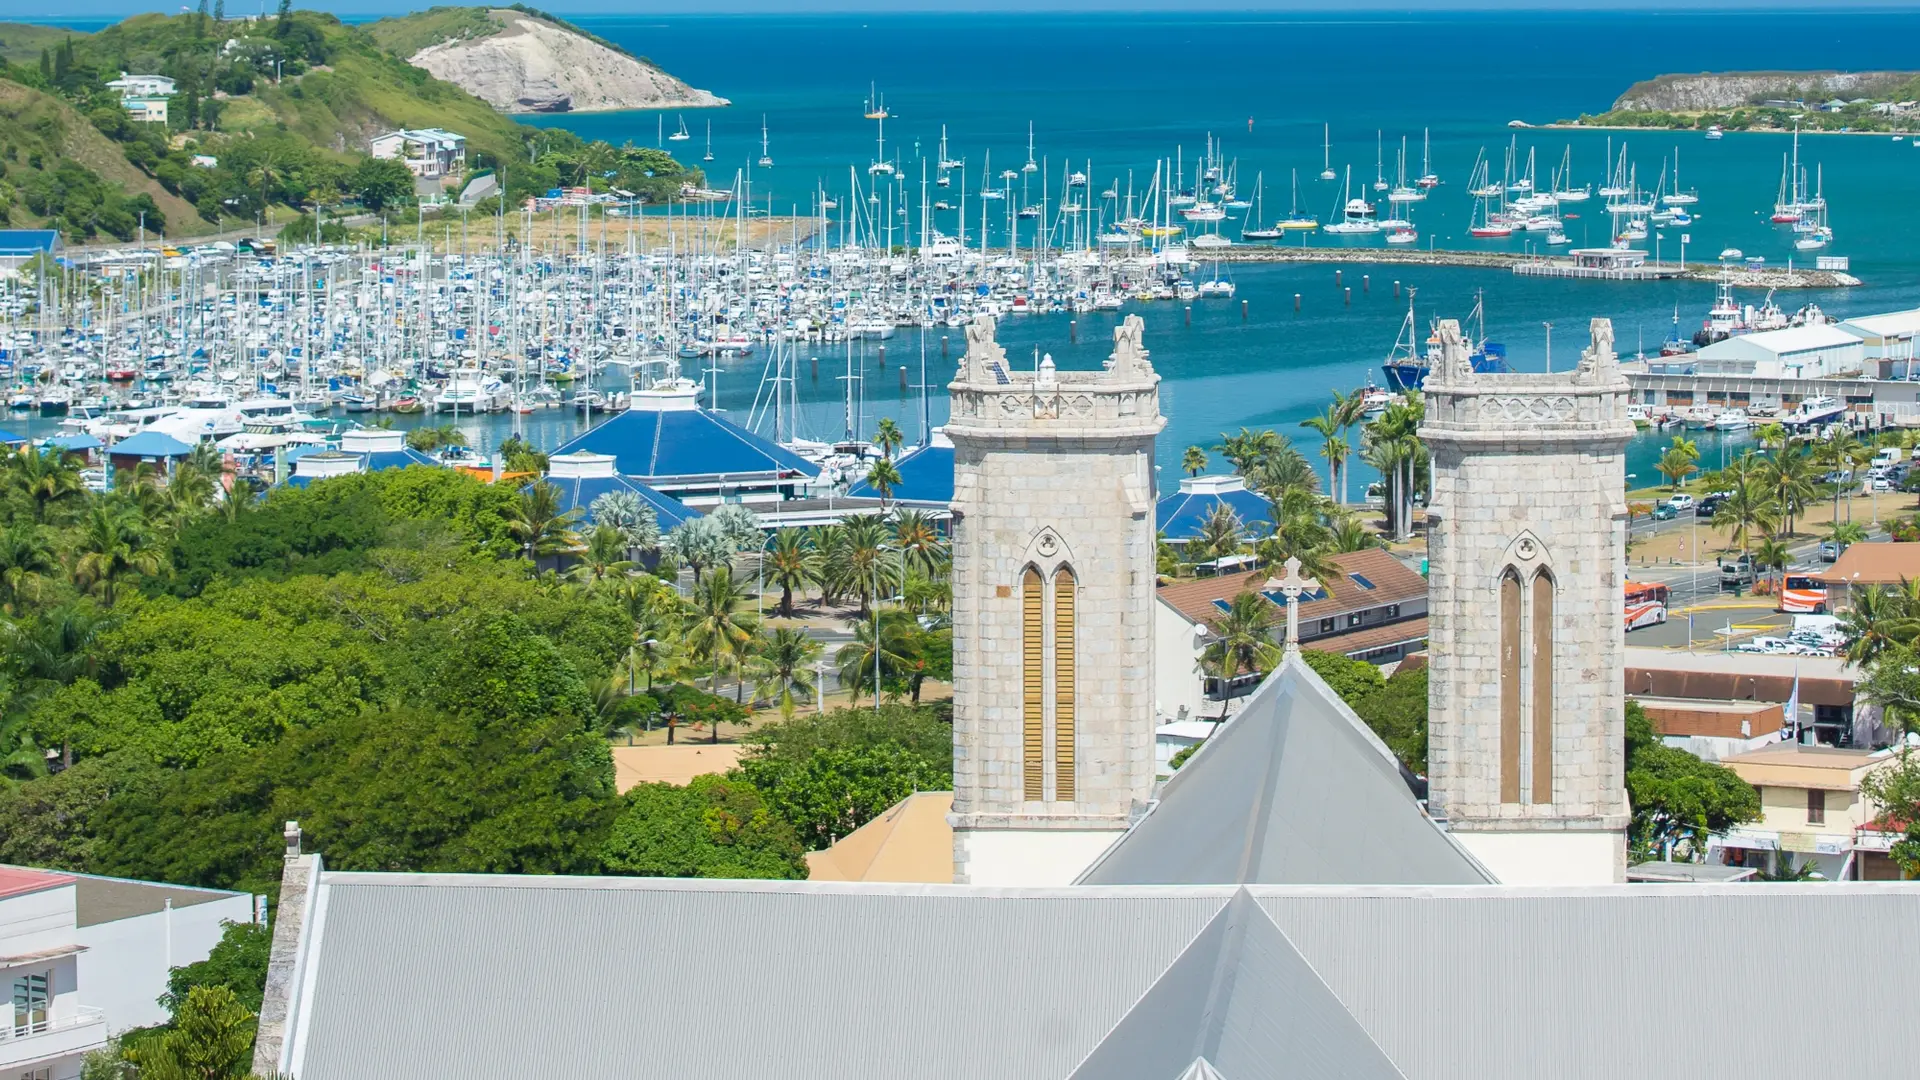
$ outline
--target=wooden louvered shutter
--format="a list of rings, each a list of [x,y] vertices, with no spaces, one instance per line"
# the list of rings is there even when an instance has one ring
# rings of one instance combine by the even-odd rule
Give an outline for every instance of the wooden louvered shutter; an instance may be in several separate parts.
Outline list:
[[[1044,586],[1038,571],[1029,566],[1024,575],[1022,589],[1022,643],[1023,665],[1022,698],[1024,800],[1043,801],[1044,795]]]
[[[1075,687],[1076,683],[1075,578],[1070,568],[1062,567],[1055,574],[1054,621],[1054,698],[1055,800],[1071,803],[1075,798]]]

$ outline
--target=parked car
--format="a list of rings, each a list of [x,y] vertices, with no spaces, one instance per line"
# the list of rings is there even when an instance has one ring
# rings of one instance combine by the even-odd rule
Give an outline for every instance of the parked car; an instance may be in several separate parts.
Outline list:
[[[1682,493],[1673,495],[1666,503],[1677,512],[1692,509],[1696,503],[1695,498],[1689,494]]]

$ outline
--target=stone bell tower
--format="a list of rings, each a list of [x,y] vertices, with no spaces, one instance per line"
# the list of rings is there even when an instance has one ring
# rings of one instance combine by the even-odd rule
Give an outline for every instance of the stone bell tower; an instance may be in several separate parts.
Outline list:
[[[1624,450],[1635,426],[1627,419],[1628,387],[1615,358],[1610,320],[1593,319],[1590,345],[1571,374],[1475,373],[1457,322],[1437,323],[1442,358],[1425,383],[1425,421],[1420,433],[1431,454],[1430,545],[1430,808],[1502,883],[1576,884],[1624,881],[1628,810],[1624,781]]]
[[[1057,371],[1048,357],[1030,371],[1014,371],[994,338],[994,321],[982,315],[967,327],[968,349],[950,389],[951,417],[944,430],[955,446],[952,559],[954,643],[954,880],[973,884],[1067,885],[1117,838],[1149,798],[1153,781],[1154,443],[1164,424],[1158,405],[1158,378],[1141,343],[1143,322],[1131,315],[1115,331],[1113,352],[1103,371]]]

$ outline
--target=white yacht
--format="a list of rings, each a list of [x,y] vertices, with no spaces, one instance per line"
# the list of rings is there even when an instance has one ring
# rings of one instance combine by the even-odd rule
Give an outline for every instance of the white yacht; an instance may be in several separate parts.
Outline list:
[[[435,411],[473,414],[498,411],[506,406],[511,395],[508,389],[500,379],[487,375],[475,368],[461,368],[454,372],[446,386],[431,400]]]
[[[1711,423],[1713,429],[1719,431],[1733,431],[1744,430],[1752,426],[1752,419],[1746,410],[1737,408],[1730,408],[1718,412],[1714,417]]]

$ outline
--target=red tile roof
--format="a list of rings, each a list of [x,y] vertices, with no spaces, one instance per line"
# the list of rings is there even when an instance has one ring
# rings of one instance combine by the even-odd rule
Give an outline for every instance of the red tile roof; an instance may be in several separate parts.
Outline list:
[[[1323,599],[1302,602],[1298,613],[1302,623],[1354,610],[1404,602],[1426,596],[1427,580],[1382,548],[1334,555],[1331,561],[1343,571],[1342,579],[1322,583],[1329,594]],[[1158,596],[1192,622],[1209,624],[1221,614],[1214,601],[1229,601],[1245,590],[1262,591],[1267,581],[1283,571],[1270,568],[1246,573],[1179,581],[1157,589]],[[1367,579],[1375,588],[1367,589],[1351,579],[1356,574]]]
[[[10,867],[0,867],[0,898],[23,895],[61,886],[75,884],[76,878],[54,872]]]

